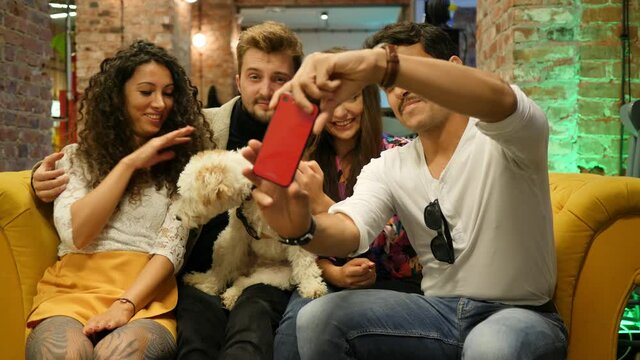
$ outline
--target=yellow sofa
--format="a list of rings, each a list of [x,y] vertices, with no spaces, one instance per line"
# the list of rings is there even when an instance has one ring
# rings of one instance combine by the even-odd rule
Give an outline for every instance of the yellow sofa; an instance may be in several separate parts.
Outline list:
[[[604,360],[616,358],[618,324],[628,296],[640,281],[640,179],[620,177],[608,177],[586,174],[551,174],[550,179],[558,264],[558,279],[555,301],[570,331],[569,359],[593,359]],[[0,328],[0,357],[4,359],[20,359],[24,357],[25,321],[31,306],[36,284],[46,267],[55,261],[58,238],[51,223],[51,206],[36,203],[29,183],[30,171],[0,173],[0,318],[3,324]]]

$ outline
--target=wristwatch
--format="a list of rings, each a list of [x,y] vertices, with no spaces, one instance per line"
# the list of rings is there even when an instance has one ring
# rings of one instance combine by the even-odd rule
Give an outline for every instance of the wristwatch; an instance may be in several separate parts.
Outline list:
[[[300,246],[308,244],[313,238],[316,230],[316,224],[314,219],[312,215],[310,226],[306,233],[299,237],[293,238],[286,238],[280,237],[279,241],[284,244],[289,245],[295,245]]]

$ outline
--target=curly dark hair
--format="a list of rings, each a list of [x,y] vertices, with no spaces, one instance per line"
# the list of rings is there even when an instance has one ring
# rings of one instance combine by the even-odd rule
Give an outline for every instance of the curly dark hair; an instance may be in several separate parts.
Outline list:
[[[114,57],[106,58],[100,65],[100,71],[92,76],[81,100],[79,111],[79,121],[82,127],[79,133],[78,156],[86,166],[87,177],[91,188],[95,188],[109,173],[120,160],[138,148],[129,117],[126,111],[124,87],[139,66],[152,62],[165,66],[171,74],[174,87],[172,94],[174,101],[173,106],[156,137],[188,125],[195,127],[190,142],[174,146],[175,157],[171,160],[160,162],[148,170],[138,170],[129,182],[126,192],[133,200],[138,199],[143,185],[153,183],[156,189],[167,188],[173,195],[176,191],[178,177],[192,155],[206,148],[214,148],[213,133],[201,112],[202,104],[198,99],[198,90],[193,86],[184,69],[177,60],[164,49],[149,42],[138,40],[128,47],[117,52]]]

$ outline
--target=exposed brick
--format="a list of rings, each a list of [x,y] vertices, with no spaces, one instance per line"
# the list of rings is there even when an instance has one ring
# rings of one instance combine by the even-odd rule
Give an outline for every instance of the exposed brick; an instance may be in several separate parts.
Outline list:
[[[575,36],[575,29],[572,27],[563,26],[561,27],[555,27],[547,28],[542,31],[543,35],[541,37],[551,41],[569,41],[574,40]]]
[[[522,85],[522,90],[529,96],[535,99],[542,99],[546,98],[553,99],[568,99],[573,92],[572,85],[556,84],[552,85],[541,86],[539,85]]]
[[[128,46],[132,42],[139,39],[146,39],[164,47],[179,59],[182,64],[186,64],[187,71],[190,63],[189,52],[184,50],[185,45],[175,46],[183,43],[190,44],[190,35],[188,31],[178,34],[175,28],[186,22],[190,24],[190,5],[180,1],[157,2],[153,1],[138,1],[126,2],[126,6],[121,9],[119,0],[104,0],[99,2],[78,2],[76,30],[78,91],[83,89],[88,85],[88,80],[98,69],[99,63],[106,57],[113,56],[118,49]],[[181,16],[174,15],[179,9]],[[120,23],[123,18],[124,24]]]
[[[477,39],[478,67],[499,74],[512,72],[515,81],[545,110],[552,127],[549,148],[549,167],[551,171],[577,171],[577,164],[593,166],[602,165],[608,174],[617,174],[620,161],[619,148],[619,107],[621,68],[621,46],[619,36],[621,32],[621,0],[586,0],[576,1],[550,0],[512,0],[496,2],[478,2],[478,34]],[[640,57],[640,2],[631,0],[630,4],[631,90],[633,99],[640,98],[640,62],[634,60]],[[507,61],[509,54],[495,54],[501,33],[512,33],[515,46],[501,49],[512,53],[512,62]],[[501,25],[497,26],[507,15],[511,15],[511,21],[506,29]]]
[[[570,120],[576,117],[575,104],[570,102],[563,102],[553,101],[551,105],[545,107],[545,114],[554,121],[554,128],[558,124],[565,124],[574,130],[575,123]]]
[[[573,57],[575,54],[575,47],[567,45],[550,46],[550,44],[542,43],[535,47],[529,47],[519,48],[515,50],[513,56],[515,61],[521,60],[525,62],[534,61],[553,60],[563,58]]]
[[[564,112],[563,110],[563,117],[562,121],[557,121],[552,123],[550,127],[550,136],[559,139],[572,139],[577,135],[574,117],[574,114],[570,113],[570,111]]]
[[[581,60],[608,60],[615,59],[620,57],[620,46],[610,45],[599,45],[584,43],[579,46],[579,52]]]
[[[598,100],[587,98],[579,98],[577,101],[577,110],[580,115],[585,118],[590,117],[600,119],[604,117],[614,117],[618,114],[619,108],[618,101],[615,99],[598,99]]]
[[[612,80],[608,81],[589,81],[585,80],[580,82],[579,87],[579,94],[581,97],[598,98],[619,98],[620,90],[618,86],[616,86],[616,82]]]
[[[563,7],[521,7],[514,9],[514,23],[523,24],[547,24],[552,23],[557,25],[570,23],[574,21],[574,13],[571,8]]]
[[[229,5],[233,3],[239,7],[254,7],[277,6],[318,6],[318,0],[238,0],[234,1],[224,0],[213,0],[212,3],[216,5]],[[397,5],[399,4],[408,5],[412,2],[409,0],[352,0],[348,1],[342,0],[325,0],[321,3],[326,6],[333,5],[349,5],[353,6],[358,5]]]
[[[580,151],[590,156],[604,157],[608,154],[617,154],[619,147],[619,138],[616,136],[599,136],[588,134],[590,135],[578,135],[577,140]]]
[[[546,6],[559,6],[570,7],[575,5],[575,1],[571,0],[543,0],[543,4]]]
[[[582,61],[580,71],[580,76],[584,78],[605,78],[607,75],[607,67],[610,62],[608,61],[601,60],[599,61]]]
[[[609,5],[607,6],[600,6],[588,7],[583,10],[582,15],[581,21],[584,23],[605,22],[619,22],[622,17],[622,10],[620,6],[614,5]]]
[[[534,41],[538,41],[539,39],[538,33],[538,29],[534,27],[514,27],[513,29],[514,37],[514,41],[517,43]]]
[[[619,136],[620,130],[620,122],[610,116],[605,118],[591,119],[582,119],[578,120],[577,124],[577,128],[579,132],[585,134],[600,135]]]
[[[236,14],[234,5],[215,4],[221,1],[211,0],[203,0],[203,23],[199,29],[196,21],[192,22],[193,27],[190,32],[194,34],[200,30],[208,39],[207,44],[199,51],[194,48],[190,49],[191,53],[191,66],[192,80],[199,90],[199,96],[205,103],[208,90],[212,84],[216,87],[219,100],[224,102],[230,99],[235,93],[235,84],[234,77],[236,73],[236,61],[231,46],[233,39],[237,39],[238,29],[237,24],[234,20]]]
[[[14,45],[10,44],[6,44],[4,48],[4,57],[3,57],[6,62],[12,62],[16,60],[16,48]]]
[[[621,27],[619,23],[590,23],[588,24],[583,24],[580,29],[579,40],[586,41],[592,41],[601,43],[605,43],[609,42],[613,43],[617,43],[618,40],[621,33]]]
[[[599,156],[585,156],[581,157],[579,162],[575,165],[589,169],[593,168],[597,166],[603,168],[606,174],[614,175],[618,175],[619,168],[620,164],[619,155],[619,150]],[[627,165],[623,163],[623,169]],[[624,159],[627,157],[623,155]]]
[[[4,160],[0,164],[0,171],[25,169],[52,150],[50,141],[40,146],[38,152],[34,150],[43,137],[49,134],[51,127],[49,116],[51,81],[48,76],[42,76],[44,71],[43,64],[47,63],[51,53],[49,45],[51,36],[48,0],[27,0],[25,1],[1,1],[0,7],[0,153]]]
[[[610,0],[581,0],[584,5],[606,5],[610,3]]]
[[[513,0],[512,3],[514,8],[517,7],[533,5],[540,5],[542,1],[538,0]]]
[[[575,140],[569,137],[552,137],[549,146],[549,153],[558,156],[568,156],[572,154],[575,150]]]

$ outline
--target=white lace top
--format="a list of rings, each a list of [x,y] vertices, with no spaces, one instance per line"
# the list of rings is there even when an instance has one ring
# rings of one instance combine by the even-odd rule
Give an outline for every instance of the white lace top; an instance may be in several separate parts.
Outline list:
[[[65,191],[54,202],[54,223],[61,240],[58,250],[58,257],[70,253],[93,253],[111,251],[130,251],[161,255],[167,257],[174,265],[174,272],[178,271],[182,265],[185,252],[185,245],[189,232],[173,214],[167,189],[156,190],[152,184],[142,190],[139,201],[132,203],[127,195],[121,200],[119,209],[112,217],[101,232],[93,242],[82,249],[78,249],[74,246],[72,238],[71,211],[71,205],[89,192],[88,182],[84,175],[84,166],[75,155],[77,144],[71,144],[63,148],[65,156],[56,164],[56,168],[64,168],[69,177],[69,182]],[[69,160],[74,157],[73,166]]]

